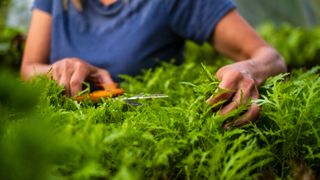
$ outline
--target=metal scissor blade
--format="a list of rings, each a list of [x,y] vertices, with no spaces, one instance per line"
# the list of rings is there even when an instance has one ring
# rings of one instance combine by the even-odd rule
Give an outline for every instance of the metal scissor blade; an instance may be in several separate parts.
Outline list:
[[[131,101],[143,99],[156,99],[167,98],[170,96],[163,94],[140,94],[135,96],[122,98],[124,101]]]
[[[170,96],[163,94],[140,94],[135,96],[129,97],[117,97],[113,99],[117,99],[122,100],[125,102],[133,106],[139,106],[144,105],[137,101],[139,100],[148,99],[146,100],[156,99],[167,98]]]

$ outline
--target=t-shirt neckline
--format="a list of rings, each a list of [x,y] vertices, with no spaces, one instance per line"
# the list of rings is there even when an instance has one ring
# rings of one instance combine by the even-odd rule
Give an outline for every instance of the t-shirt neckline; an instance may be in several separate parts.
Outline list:
[[[112,16],[118,14],[122,8],[123,8],[124,4],[123,0],[118,0],[115,2],[109,5],[104,4],[99,0],[88,0],[88,1],[94,10],[98,13],[105,16]]]

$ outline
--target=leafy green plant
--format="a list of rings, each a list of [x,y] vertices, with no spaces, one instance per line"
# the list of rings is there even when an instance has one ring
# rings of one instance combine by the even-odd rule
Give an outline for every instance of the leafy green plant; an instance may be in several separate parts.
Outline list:
[[[310,163],[312,167],[319,171],[320,165],[316,162],[319,162],[320,125],[319,121],[320,115],[319,105],[320,101],[319,97],[320,93],[320,82],[319,73],[320,67],[318,66],[303,74],[301,71],[294,71],[289,79],[284,83],[280,83],[276,81],[269,80],[269,83],[273,84],[272,88],[264,86],[267,90],[267,94],[263,97],[261,101],[263,109],[263,117],[260,118],[267,122],[264,124],[264,132],[257,132],[265,139],[266,143],[274,146],[273,151],[277,154],[277,158],[282,167],[284,173],[287,169],[289,160],[300,159],[304,159]]]
[[[245,105],[226,116],[220,116],[219,108],[215,111],[205,102],[208,97],[216,92],[219,82],[212,74],[229,61],[219,56],[207,45],[200,47],[187,43],[186,63],[180,66],[165,63],[153,70],[145,70],[143,74],[136,77],[122,76],[124,80],[120,86],[126,90],[125,96],[154,93],[163,93],[169,95],[168,99],[139,100],[139,106],[134,106],[119,99],[105,99],[96,104],[88,101],[78,102],[63,95],[64,90],[53,81],[44,76],[35,78],[29,83],[22,82],[15,73],[0,70],[0,179],[227,179],[254,179],[265,176],[286,179],[297,178],[294,162],[301,162],[309,169],[313,170],[314,176],[319,177],[320,146],[320,99],[320,66],[307,70],[297,70],[268,79],[260,89],[261,98],[255,102],[262,106],[261,116],[255,124],[250,124],[245,127],[224,131],[222,126],[226,121],[239,117],[247,107]],[[307,52],[300,43],[312,42],[310,38],[299,36],[292,47],[275,38],[274,43],[279,43],[289,64],[295,55],[294,49],[300,48],[302,53],[298,57],[300,64],[304,58],[306,63],[317,56],[317,47],[311,48],[312,53]],[[296,31],[289,28],[288,33]],[[267,32],[274,33],[274,28]],[[307,41],[299,40],[304,37]]]
[[[320,65],[320,45],[319,41],[320,37],[320,27],[314,27],[311,29],[303,28],[299,27],[295,27],[285,24],[279,27],[275,26],[271,24],[266,24],[258,28],[258,30],[263,38],[279,51],[284,57],[289,67],[290,68],[305,67],[309,68],[315,65]]]
[[[256,125],[251,124],[244,128],[227,131],[222,130],[222,123],[228,118],[212,111],[205,101],[215,91],[219,82],[209,73],[217,70],[216,66],[199,65],[190,61],[181,66],[166,64],[152,71],[147,71],[142,75],[135,78],[123,76],[125,80],[121,85],[127,92],[127,96],[139,93],[166,93],[170,98],[147,101],[142,99],[139,106],[132,106],[118,99],[106,99],[97,104],[86,102],[76,102],[62,94],[63,89],[45,77],[37,78],[26,86],[18,80],[14,80],[20,91],[11,91],[12,97],[30,88],[39,90],[34,97],[38,99],[32,106],[33,111],[22,111],[16,108],[15,98],[7,98],[0,107],[2,113],[0,133],[0,177],[7,179],[45,179],[54,178],[79,179],[231,179],[255,179],[267,170],[275,176],[285,178],[294,176],[291,162],[297,159],[304,159],[307,165],[315,171],[319,170],[319,137],[320,125],[318,120],[320,116],[319,105],[320,85],[319,66],[307,72],[295,71],[290,75],[282,75],[269,79],[261,88],[262,98],[258,101],[262,106],[262,116]],[[10,83],[16,77],[2,73],[2,84],[14,89]],[[237,118],[242,111],[238,111],[229,115]],[[0,91],[0,96],[8,92]]]
[[[9,68],[14,70],[18,70],[20,66],[22,58],[23,48],[24,50],[25,37],[22,32],[21,30],[10,28],[0,28],[0,66],[3,67]]]

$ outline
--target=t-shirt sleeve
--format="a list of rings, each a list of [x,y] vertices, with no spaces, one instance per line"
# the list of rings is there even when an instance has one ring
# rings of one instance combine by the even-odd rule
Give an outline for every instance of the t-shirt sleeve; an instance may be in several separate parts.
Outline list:
[[[227,13],[236,7],[230,0],[168,0],[166,9],[168,13],[168,18],[170,22],[170,26],[173,31],[184,39],[188,39],[194,41],[199,44],[201,44],[208,40],[217,24],[223,17]]]
[[[52,10],[52,6],[53,0],[34,0],[32,7],[32,9],[36,8],[37,9],[44,11],[50,14],[51,14]]]

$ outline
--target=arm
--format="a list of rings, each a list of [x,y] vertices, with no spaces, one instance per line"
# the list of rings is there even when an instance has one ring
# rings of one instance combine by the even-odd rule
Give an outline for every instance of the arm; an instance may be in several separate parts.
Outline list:
[[[258,86],[262,84],[267,78],[286,71],[286,66],[282,57],[269,45],[258,36],[258,35],[242,17],[234,10],[225,15],[217,25],[211,39],[211,41],[218,51],[235,60],[236,63],[225,66],[218,70],[216,77],[222,82],[218,85],[222,89],[232,90],[230,92],[221,94],[215,97],[210,97],[207,102],[211,104],[217,103],[218,101],[231,99],[232,101],[221,109],[221,114],[226,114],[237,108],[241,103],[245,103],[249,99],[256,99],[259,97]],[[246,113],[237,120],[225,125],[225,129],[231,125],[240,126],[250,122],[258,118],[260,109],[258,105],[252,104],[247,113]]]
[[[32,14],[32,19],[31,21],[27,39],[26,46],[23,57],[21,68],[21,77],[26,80],[36,75],[40,74],[44,74],[48,72],[51,68],[49,64],[49,53],[51,37],[51,16],[48,14],[39,10],[35,9]]]
[[[50,49],[51,37],[51,32],[52,22],[51,15],[38,9],[34,9],[32,14],[32,18],[29,31],[22,63],[21,70],[21,77],[26,80],[34,76],[48,73],[51,69],[52,76],[54,80],[56,80],[59,85],[63,85],[66,90],[66,94],[71,96],[76,95],[77,92],[81,91],[83,81],[87,79],[95,82],[107,84],[113,83],[110,74],[106,70],[99,68],[93,66],[80,59],[76,58],[67,58],[60,60],[50,66],[49,61]]]

